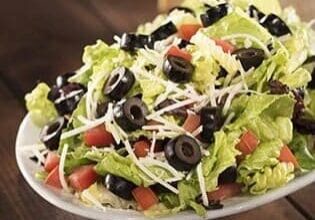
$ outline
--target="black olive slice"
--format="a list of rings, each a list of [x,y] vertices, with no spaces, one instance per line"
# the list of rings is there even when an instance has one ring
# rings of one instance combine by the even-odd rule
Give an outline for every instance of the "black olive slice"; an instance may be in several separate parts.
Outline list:
[[[122,129],[126,131],[134,131],[138,129],[139,129],[146,124],[146,116],[148,112],[147,106],[145,104],[142,100],[136,97],[128,98],[125,102],[117,104],[114,109],[114,114],[115,120]]]
[[[60,117],[53,122],[47,125],[41,130],[40,137],[41,142],[50,150],[57,150],[59,146],[60,137],[63,129],[65,128],[67,124],[67,120],[63,117]]]
[[[104,94],[109,97],[113,100],[117,101],[123,98],[129,91],[132,87],[135,82],[135,78],[133,73],[127,68],[123,67],[120,67],[116,69],[111,73],[111,76],[107,81],[104,88]]]
[[[290,88],[286,85],[277,80],[272,80],[268,82],[268,86],[271,94],[279,95],[284,94],[288,94],[290,92]]]
[[[232,166],[228,168],[222,172],[219,176],[218,181],[219,185],[233,183],[235,183],[237,178],[237,168],[234,166]]]
[[[194,66],[188,61],[180,57],[169,55],[164,62],[163,69],[164,74],[172,81],[176,83],[186,83],[190,81],[191,81],[192,75],[194,71]]]
[[[209,201],[209,202],[208,206],[204,206],[202,198],[202,195],[200,195],[194,200],[199,204],[200,204],[206,208],[204,209],[210,210],[214,210],[221,209],[224,207],[223,203],[222,205],[220,200],[213,201],[215,200],[213,200]]]
[[[107,189],[114,194],[126,200],[133,200],[132,191],[136,186],[136,185],[120,177],[112,175],[113,174],[107,174],[105,178],[104,184]]]
[[[135,49],[144,48],[146,46],[152,49],[154,41],[153,43],[151,36],[145,35],[137,35],[133,33],[124,33],[121,38],[120,45],[121,48],[126,51],[131,52],[135,51]]]
[[[266,16],[265,15],[265,14],[258,9],[258,8],[253,5],[250,5],[248,10],[250,17],[251,17],[259,21]]]
[[[245,71],[247,71],[253,67],[256,68],[260,66],[264,60],[265,58],[265,54],[263,50],[255,48],[243,48],[235,51],[232,53],[237,56],[236,57],[241,63]]]
[[[68,79],[75,75],[75,73],[73,72],[69,72],[67,73],[66,73],[57,77],[56,80],[56,86],[60,88],[69,84]]]
[[[201,159],[201,151],[199,145],[196,140],[186,135],[182,135],[168,142],[164,150],[166,158],[170,165],[174,167],[176,169],[180,171],[189,171],[199,163]]]
[[[210,6],[207,7],[209,8],[204,15],[203,13],[200,18],[201,18],[202,23],[204,27],[207,27],[212,25],[228,14],[229,5],[227,4],[221,4],[219,5],[214,7]]]
[[[163,25],[154,31],[151,35],[152,39],[155,41],[159,41],[163,40],[176,33],[177,32],[177,28],[174,23],[170,21],[164,25]]]
[[[176,7],[173,7],[173,8],[169,10],[169,13],[173,12],[175,10],[184,11],[185,13],[189,13],[195,16],[195,14],[193,10],[189,8],[185,7],[181,7],[180,6]]]
[[[203,142],[209,143],[213,142],[214,138],[214,133],[220,129],[223,123],[222,112],[220,108],[210,107],[203,107],[200,113],[201,120],[201,124],[203,127],[202,131],[200,135]]]
[[[137,39],[137,38],[136,34],[132,33],[124,33],[121,38],[120,45],[121,48],[126,51],[134,51]]]
[[[263,19],[262,18],[261,24],[273,35],[278,37],[292,33],[291,31],[284,21],[278,16],[274,14],[271,14],[269,15]]]

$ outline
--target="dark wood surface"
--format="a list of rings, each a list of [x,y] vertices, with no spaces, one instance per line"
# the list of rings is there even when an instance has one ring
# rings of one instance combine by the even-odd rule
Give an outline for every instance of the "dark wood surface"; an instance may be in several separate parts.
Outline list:
[[[20,122],[25,114],[24,101],[24,93],[31,90],[37,80],[46,81],[50,84],[58,74],[77,69],[81,64],[81,56],[84,45],[92,43],[99,38],[111,43],[113,34],[120,34],[125,31],[134,30],[138,24],[153,18],[156,13],[156,1],[152,0],[47,0],[13,0],[1,2],[0,10],[0,115],[1,119],[0,128],[1,133],[0,144],[0,154],[2,159],[0,186],[0,220],[15,219],[84,219],[78,216],[72,215],[54,207],[38,196],[25,182],[16,165],[14,149],[17,129]],[[284,220],[315,219],[315,186],[314,184],[287,197],[245,213],[225,218],[230,220],[253,219],[259,220],[270,219]],[[311,19],[315,8],[315,3],[310,0],[296,0],[292,1],[286,0],[285,4],[291,3],[297,7],[304,19]]]

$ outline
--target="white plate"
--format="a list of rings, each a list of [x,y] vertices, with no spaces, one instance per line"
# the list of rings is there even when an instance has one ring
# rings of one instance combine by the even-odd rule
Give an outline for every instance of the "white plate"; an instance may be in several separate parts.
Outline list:
[[[26,116],[20,126],[17,137],[16,144],[16,156],[18,165],[24,177],[29,184],[39,195],[52,204],[60,208],[69,212],[89,218],[98,219],[104,219],[119,220],[123,219],[128,220],[142,220],[147,219],[142,214],[135,211],[116,210],[108,207],[105,211],[103,211],[93,208],[83,206],[74,196],[57,191],[47,187],[35,179],[34,173],[40,169],[35,163],[30,160],[28,154],[24,151],[20,151],[23,146],[39,143],[38,142],[39,129],[32,124],[29,116]],[[271,191],[264,195],[252,197],[248,196],[236,197],[225,202],[224,203],[224,208],[220,210],[208,211],[207,216],[207,220],[230,215],[246,211],[265,204],[285,196],[314,182],[315,182],[315,171],[304,175],[297,178],[284,187]],[[192,212],[186,211],[173,216],[158,219],[186,220],[201,219]]]

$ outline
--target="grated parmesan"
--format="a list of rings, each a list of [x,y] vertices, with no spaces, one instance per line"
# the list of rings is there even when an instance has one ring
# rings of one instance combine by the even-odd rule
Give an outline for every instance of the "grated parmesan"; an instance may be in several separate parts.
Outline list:
[[[69,188],[68,187],[66,179],[65,181],[64,170],[65,162],[69,146],[70,145],[66,144],[63,147],[63,148],[60,159],[59,168],[59,177],[62,188],[67,192],[69,192]]]
[[[203,204],[206,207],[210,206],[209,205],[209,203],[206,190],[205,182],[202,169],[202,163],[199,163],[196,170],[197,172],[198,179],[199,183],[199,185],[201,192]]]

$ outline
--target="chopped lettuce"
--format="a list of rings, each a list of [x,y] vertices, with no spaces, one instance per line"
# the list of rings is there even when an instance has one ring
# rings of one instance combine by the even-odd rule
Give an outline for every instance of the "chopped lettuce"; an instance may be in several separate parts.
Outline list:
[[[279,139],[275,139],[275,140],[268,142],[261,143],[253,153],[245,158],[245,160],[240,164],[238,168],[239,173],[238,182],[245,184],[245,190],[249,191],[252,194],[261,194],[265,193],[268,189],[272,189],[283,185],[288,182],[294,178],[294,165],[290,163],[279,163],[277,158],[280,156],[280,152],[283,146],[283,142]]]
[[[100,175],[105,175],[108,173],[124,178],[137,185],[150,186],[156,183],[152,180],[143,172],[140,169],[133,161],[130,157],[123,157],[116,153],[117,152],[113,152],[105,155],[103,159],[95,166],[96,172]],[[161,167],[155,166],[147,166],[148,169],[155,175],[162,179],[168,179],[173,177],[168,171]]]
[[[119,209],[136,209],[137,207],[135,201],[128,201],[121,198],[112,193],[108,190],[101,184],[97,183],[92,184],[90,187],[79,194],[81,200],[86,204],[91,206],[95,205],[93,201],[89,200],[92,195],[93,200],[94,199],[99,203],[105,206],[108,206]],[[86,196],[88,193],[90,196]]]
[[[217,63],[212,57],[204,56],[204,53],[201,53],[202,49],[202,48],[195,46],[191,46],[189,49],[193,51],[192,55],[193,57],[192,63],[195,67],[195,69],[192,77],[192,81],[194,84],[195,88],[199,91],[203,93],[206,92],[210,85],[213,85],[220,69],[220,67]]]
[[[72,124],[73,128],[77,128],[84,125],[83,124],[78,118],[80,116],[86,117],[86,99],[87,98],[83,97],[78,104],[77,107],[72,114],[71,119]]]
[[[247,10],[250,5],[254,5],[255,6],[260,10],[266,14],[275,13],[273,14],[280,15],[282,11],[280,2],[278,1],[280,0],[268,0],[270,1],[262,0],[230,0],[230,3],[235,6],[242,8],[243,10]]]
[[[25,96],[26,106],[27,109],[30,115],[32,122],[39,127],[42,127],[50,122],[52,122],[58,115],[54,105],[51,101],[49,101],[47,97],[50,90],[49,86],[47,84],[43,83],[39,83],[33,91]]]
[[[295,156],[296,157],[300,167],[304,170],[310,170],[315,169],[315,155],[313,147],[313,144],[314,140],[312,136],[308,135],[304,135],[296,133],[295,133],[292,141],[289,145],[290,149],[292,150]]]
[[[258,39],[263,43],[266,45],[272,38],[272,37],[266,29],[265,29],[254,20],[250,18],[247,14],[238,8],[236,8],[233,12],[223,18],[205,30],[208,36],[215,38],[220,38],[231,35],[236,34],[248,34]]]
[[[132,56],[120,49],[119,46],[114,44],[110,46],[99,39],[96,44],[90,46],[86,46],[84,50],[83,59],[84,66],[79,70],[75,76],[71,78],[71,81],[77,82],[86,85],[90,81],[90,77],[95,74],[102,72],[110,73],[114,68],[121,65],[126,67],[130,67],[133,61]]]
[[[289,95],[271,95],[264,94],[260,95],[253,95],[248,98],[248,102],[244,104],[243,111],[240,116],[236,120],[236,121],[226,127],[230,130],[236,130],[241,128],[245,126],[255,119],[260,116],[267,117],[274,119],[277,117],[284,117],[291,118],[292,116],[295,102],[293,98]]]
[[[64,169],[66,174],[70,174],[74,169],[80,166],[89,164],[93,163],[93,162],[85,157],[86,153],[91,149],[83,145],[84,146],[82,146],[75,148],[75,150],[67,154],[67,157],[66,157]]]
[[[290,74],[287,74],[280,78],[279,81],[288,86],[291,88],[301,88],[306,86],[312,79],[310,72],[303,68],[300,68]]]

